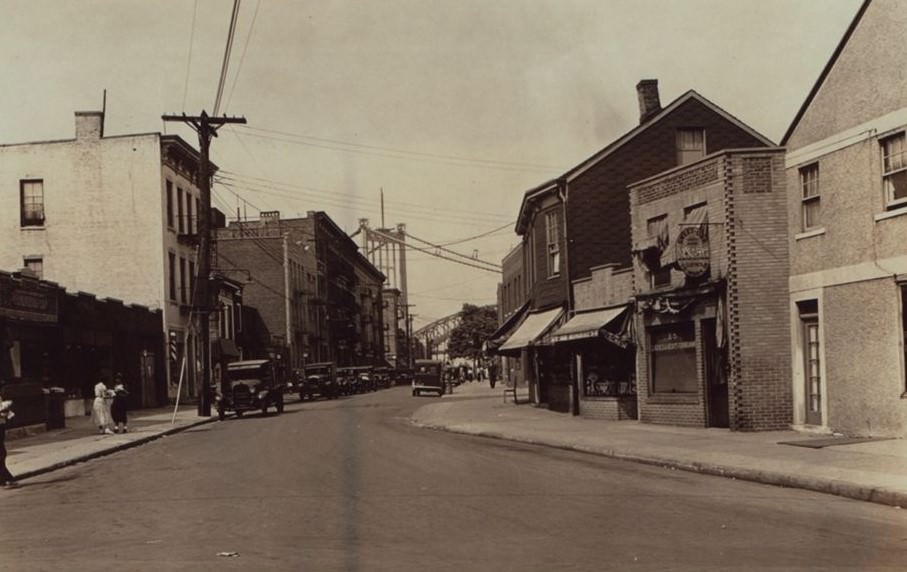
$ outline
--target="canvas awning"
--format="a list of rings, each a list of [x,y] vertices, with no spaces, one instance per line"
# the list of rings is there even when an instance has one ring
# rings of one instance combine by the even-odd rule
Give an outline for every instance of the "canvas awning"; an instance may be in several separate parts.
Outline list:
[[[577,313],[558,329],[553,332],[552,340],[555,344],[574,340],[598,337],[606,327],[613,333],[620,333],[629,305],[621,305],[621,306]]]
[[[510,335],[521,323],[531,303],[528,301],[506,318],[493,334],[485,340],[483,350],[494,353],[507,339]]]
[[[507,340],[500,347],[498,351],[502,352],[519,350],[533,344],[540,338],[545,335],[562,315],[564,311],[560,308],[555,308],[550,310],[528,314],[519,326]]]

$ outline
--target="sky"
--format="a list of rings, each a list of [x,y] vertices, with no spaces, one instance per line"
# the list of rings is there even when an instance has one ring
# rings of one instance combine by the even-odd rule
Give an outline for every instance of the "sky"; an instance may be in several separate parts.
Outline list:
[[[578,164],[639,123],[635,84],[641,79],[658,79],[663,107],[692,88],[775,142],[780,140],[859,7],[860,0],[242,0],[220,112],[247,118],[247,126],[226,126],[212,144],[212,159],[220,166],[222,183],[215,184],[214,204],[234,217],[237,210],[254,219],[259,210],[279,210],[282,217],[304,216],[310,210],[325,210],[346,232],[353,233],[362,217],[381,227],[380,192],[385,196],[385,226],[405,223],[411,236],[440,245],[495,231],[484,237],[448,247],[496,264],[519,240],[513,229],[523,193]],[[107,90],[106,134],[174,132],[196,145],[192,130],[160,119],[161,114],[213,110],[227,38],[233,0],[0,0],[0,143],[72,138],[75,111],[101,110],[103,90]],[[407,262],[416,328],[458,311],[463,303],[494,304],[499,275],[410,251]]]

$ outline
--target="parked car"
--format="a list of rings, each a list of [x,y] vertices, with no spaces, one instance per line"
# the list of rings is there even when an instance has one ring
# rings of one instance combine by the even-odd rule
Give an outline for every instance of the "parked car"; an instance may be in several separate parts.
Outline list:
[[[443,365],[441,361],[433,360],[422,360],[415,360],[412,384],[412,396],[418,396],[425,392],[429,392],[436,393],[440,398],[445,392],[445,384],[443,379],[442,370]]]
[[[227,365],[225,383],[215,397],[218,416],[222,421],[228,412],[234,412],[238,418],[248,411],[259,410],[266,415],[269,408],[274,407],[278,413],[282,413],[284,409],[283,395],[285,386],[282,365],[270,359],[260,359],[234,362]]]
[[[337,381],[336,365],[332,362],[321,362],[306,365],[303,371],[299,372],[296,384],[296,389],[300,400],[313,399],[317,396],[322,398],[333,399],[339,396],[339,389]]]

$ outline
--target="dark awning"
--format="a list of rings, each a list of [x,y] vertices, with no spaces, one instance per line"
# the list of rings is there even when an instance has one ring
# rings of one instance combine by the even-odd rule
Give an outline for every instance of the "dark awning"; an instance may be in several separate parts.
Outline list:
[[[484,343],[484,347],[485,351],[493,352],[499,348],[508,338],[513,331],[520,325],[531,303],[527,301],[509,316],[503,322],[492,335],[487,338]]]
[[[621,334],[626,322],[626,316],[629,304],[619,306],[577,313],[563,325],[552,333],[551,339],[555,343],[560,343],[583,339],[599,337],[606,337],[609,341],[614,339],[613,334]],[[602,336],[607,331],[613,336]]]

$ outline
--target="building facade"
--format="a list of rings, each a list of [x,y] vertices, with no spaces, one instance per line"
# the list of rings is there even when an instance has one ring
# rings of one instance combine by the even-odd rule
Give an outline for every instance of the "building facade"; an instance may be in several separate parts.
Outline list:
[[[561,354],[545,338],[545,333],[561,325],[577,308],[572,298],[574,281],[590,278],[595,270],[605,265],[615,265],[613,271],[631,268],[630,204],[627,188],[631,183],[693,161],[723,149],[772,146],[770,141],[692,89],[662,109],[656,80],[642,80],[637,86],[640,117],[639,125],[558,178],[526,191],[520,209],[516,229],[523,242],[523,269],[531,314],[547,313],[551,321],[534,341],[525,346],[527,363],[532,366],[527,375],[534,400],[557,410],[577,412],[580,381],[571,353]],[[561,314],[548,311],[560,308]]]
[[[12,270],[25,267],[68,288],[161,310],[161,330],[170,341],[171,350],[166,371],[169,398],[175,397],[182,360],[188,361],[185,395],[197,395],[194,339],[190,334],[190,311],[196,265],[196,224],[199,204],[197,151],[179,137],[157,133],[114,136],[104,136],[104,115],[100,112],[76,112],[74,139],[0,145],[0,235],[0,268]]]
[[[897,0],[866,0],[861,7],[782,141],[788,150],[787,171],[791,272],[789,283],[789,308],[791,329],[793,421],[796,426],[817,431],[866,436],[907,436],[907,355],[904,348],[907,335],[907,134],[907,69],[878,64],[907,56],[907,46],[890,40],[907,34],[907,5]]]
[[[638,418],[643,422],[704,427],[729,427],[735,430],[787,429],[791,422],[789,324],[786,295],[788,271],[787,210],[784,175],[784,150],[780,148],[724,151],[629,186],[635,259]]]

